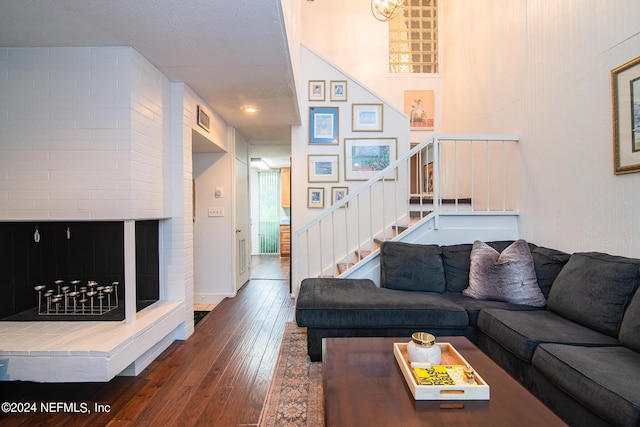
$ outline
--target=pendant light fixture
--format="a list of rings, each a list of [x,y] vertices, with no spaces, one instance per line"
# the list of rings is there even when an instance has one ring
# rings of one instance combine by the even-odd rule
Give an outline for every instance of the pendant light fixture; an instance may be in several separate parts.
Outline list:
[[[371,9],[372,13],[376,19],[383,22],[392,19],[399,14],[403,7],[404,0],[371,0]]]

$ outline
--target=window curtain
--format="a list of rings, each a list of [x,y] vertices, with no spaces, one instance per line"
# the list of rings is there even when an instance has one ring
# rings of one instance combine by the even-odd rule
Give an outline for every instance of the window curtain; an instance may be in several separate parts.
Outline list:
[[[279,236],[280,214],[280,171],[276,170],[270,171],[258,171],[259,195],[259,248],[260,254],[278,254],[280,245]]]

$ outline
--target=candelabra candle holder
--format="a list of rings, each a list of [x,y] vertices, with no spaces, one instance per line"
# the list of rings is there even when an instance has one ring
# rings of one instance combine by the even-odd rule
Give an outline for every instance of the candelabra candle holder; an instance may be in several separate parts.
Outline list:
[[[38,292],[38,314],[41,314],[42,298],[43,291],[47,290],[46,289],[46,285],[38,285],[33,288]]]
[[[56,316],[75,315],[100,316],[119,308],[118,292],[119,282],[112,282],[110,285],[100,286],[97,281],[89,280],[86,285],[82,285],[80,280],[76,280],[70,281],[68,285],[62,280],[56,280],[52,286],[48,286],[44,284],[34,286],[34,290],[38,293],[38,315],[45,316]]]

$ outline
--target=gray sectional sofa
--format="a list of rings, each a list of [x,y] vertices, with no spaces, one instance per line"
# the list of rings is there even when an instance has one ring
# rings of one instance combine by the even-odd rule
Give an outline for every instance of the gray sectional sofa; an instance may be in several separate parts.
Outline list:
[[[296,304],[296,322],[307,329],[309,355],[313,361],[321,359],[322,337],[392,336],[409,338],[414,331],[427,331],[437,336],[464,335],[477,344],[482,350],[572,426],[616,425],[625,426],[640,426],[640,292],[636,292],[640,283],[640,260],[598,253],[567,253],[527,243],[535,272],[536,292],[543,294],[545,303],[534,306],[511,302],[511,297],[490,300],[471,297],[469,277],[473,244],[444,246],[386,242],[381,247],[381,286],[377,287],[372,281],[359,279],[309,278],[302,281]],[[489,242],[489,246],[500,252],[512,247],[514,242]]]

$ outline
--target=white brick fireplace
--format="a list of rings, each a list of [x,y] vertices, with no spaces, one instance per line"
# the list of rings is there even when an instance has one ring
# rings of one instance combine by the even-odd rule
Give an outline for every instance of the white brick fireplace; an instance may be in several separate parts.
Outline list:
[[[172,83],[135,50],[128,47],[98,47],[94,48],[0,48],[0,222],[117,220],[124,222],[126,311],[124,322],[0,322],[0,380],[18,380],[50,382],[107,381],[119,374],[137,374],[175,339],[185,339],[193,333],[192,205],[191,134],[195,119],[195,107],[184,103],[186,86],[180,83]],[[160,301],[136,313],[135,304],[135,220],[160,219]]]

